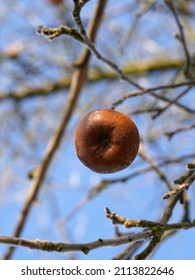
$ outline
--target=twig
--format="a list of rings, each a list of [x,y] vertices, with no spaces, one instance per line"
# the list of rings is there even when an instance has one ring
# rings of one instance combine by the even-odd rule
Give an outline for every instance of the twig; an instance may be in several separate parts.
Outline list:
[[[140,253],[137,255],[136,255],[135,259],[140,260],[146,259],[155,249],[160,242],[165,230],[166,226],[166,225],[172,214],[174,207],[178,201],[181,197],[181,194],[179,194],[172,198],[172,199],[169,203],[167,207],[166,207],[162,217],[160,220],[160,225],[157,226],[153,228],[153,237],[151,241],[147,247]],[[161,225],[162,224],[164,225]]]
[[[194,124],[180,128],[177,129],[173,131],[167,132],[165,134],[170,140],[175,134],[191,130],[195,128],[195,122]]]
[[[191,85],[195,85],[195,81],[189,81],[191,82],[186,82],[175,84],[162,85],[160,86],[150,88],[141,90],[136,90],[129,92],[124,96],[112,104],[112,108],[114,109],[118,106],[122,104],[125,100],[130,98],[144,95],[148,93],[152,93],[153,91],[153,96],[155,95],[156,98],[161,99],[170,103],[171,103],[171,99],[170,101],[168,98],[160,96],[154,93],[154,91],[156,91],[166,89],[172,89],[180,87],[187,85],[189,86]],[[195,112],[195,110],[190,109],[187,107],[177,102],[177,103],[174,104],[189,112],[194,114]]]
[[[113,260],[127,260],[131,259],[132,256],[143,243],[143,241],[135,241],[137,242],[131,243],[123,250],[123,251],[113,258]]]
[[[183,110],[189,113],[195,113],[195,110],[191,109],[188,107],[176,101],[178,100],[175,100],[175,101],[168,99],[170,98],[164,97],[166,96],[161,96],[154,93],[151,93],[151,95],[158,99],[162,100],[166,102],[168,102],[168,106],[171,106],[173,103],[176,107],[177,106]]]
[[[152,258],[155,253],[163,243],[165,240],[177,233],[179,232],[176,230],[171,230],[166,232],[165,232],[161,238],[161,242],[157,244],[155,248],[154,248],[150,254],[150,259],[152,259]]]
[[[73,12],[73,15],[75,22],[80,30],[83,40],[85,44],[89,49],[96,57],[96,58],[100,60],[109,66],[116,71],[116,72],[119,76],[119,78],[128,82],[136,87],[136,88],[143,89],[140,85],[133,80],[131,79],[123,73],[121,69],[114,63],[105,57],[97,50],[95,46],[91,41],[87,35],[83,25],[82,22],[80,15],[81,8],[79,4],[79,1],[75,1],[74,0],[75,4]],[[82,1],[85,2],[87,1]]]
[[[185,90],[180,93],[177,97],[172,100],[170,100],[168,104],[157,112],[154,116],[153,114],[153,119],[157,118],[161,114],[167,110],[170,106],[174,104],[174,105],[178,105],[177,101],[186,94],[190,91],[191,87],[192,86],[188,86]],[[151,95],[155,96],[154,94]],[[166,99],[165,101],[167,101]]]
[[[98,59],[105,63],[107,65],[111,67],[118,75],[120,79],[126,81],[131,84],[135,87],[142,90],[143,88],[143,87],[139,85],[139,84],[129,77],[123,73],[123,71],[113,62],[107,58],[102,55],[88,39],[84,38],[85,43],[91,51],[96,57]]]
[[[111,219],[113,224],[122,224],[125,228],[138,227],[147,228],[151,228],[155,226],[160,225],[158,224],[160,223],[147,220],[143,220],[139,219],[138,220],[130,219],[120,216],[118,214],[111,212],[109,208],[107,207],[105,207],[106,215],[107,218]]]
[[[86,35],[86,32],[80,17],[80,13],[82,8],[89,0],[73,0],[74,2],[74,8],[72,14],[75,22],[79,28],[81,33],[81,35]]]
[[[146,89],[145,89],[137,83],[124,74],[120,68],[114,63],[105,57],[97,50],[95,46],[88,37],[87,35],[80,16],[81,7],[88,1],[74,1],[75,4],[73,12],[73,15],[75,22],[80,30],[81,35],[85,44],[89,49],[96,57],[96,58],[100,60],[111,67],[118,75],[120,79],[124,80],[135,86],[137,88],[143,92],[141,93],[145,93]],[[191,110],[180,104],[176,104],[186,110],[191,111]],[[118,103],[119,102],[117,102],[112,105],[112,109],[114,109]],[[156,97],[158,98],[163,99],[159,96]],[[121,100],[123,101],[127,98],[125,98]],[[126,97],[129,98],[129,97],[130,96]],[[169,101],[168,98],[167,101]]]
[[[191,170],[195,170],[195,163],[188,163],[187,165],[187,169]]]
[[[178,37],[177,37],[180,41],[183,47],[184,52],[186,60],[186,66],[185,64],[184,74],[187,76],[185,77],[190,77],[190,64],[191,64],[190,60],[190,56],[187,45],[183,29],[183,27],[180,21],[175,5],[172,0],[165,0],[166,5],[168,6],[174,17],[180,33]]]
[[[96,57],[96,58],[100,60],[112,68],[118,75],[121,80],[124,80],[133,85],[144,93],[149,92],[133,80],[131,79],[126,75],[124,73],[116,64],[105,57],[97,50],[95,46],[92,42],[87,35],[80,16],[81,7],[88,1],[75,1],[74,0],[75,4],[73,12],[73,15],[75,22],[80,30],[80,33],[83,39],[83,41],[85,44],[89,49]],[[115,104],[111,107],[114,109]],[[123,100],[124,101],[126,98]]]
[[[127,33],[127,34],[123,35],[125,36],[121,38],[121,41],[119,47],[120,52],[123,53],[126,45],[130,39],[136,29],[137,26],[139,22],[139,19],[145,14],[155,5],[155,1],[152,2],[148,1],[150,2],[143,3],[139,9],[136,13],[133,20],[132,25]],[[129,9],[130,12],[133,9]]]
[[[48,145],[46,150],[42,161],[40,165],[36,176],[32,185],[24,206],[21,212],[17,226],[13,235],[17,237],[20,236],[33,203],[38,195],[41,186],[43,182],[49,166],[54,156],[54,155],[60,144],[66,127],[69,121],[76,104],[78,98],[85,80],[87,72],[88,64],[90,57],[90,53],[88,49],[85,49],[79,60],[73,74],[70,90],[69,98],[67,102],[61,122],[51,140]],[[92,41],[94,41],[102,16],[106,2],[106,0],[99,0],[97,4],[95,12],[93,17],[89,25],[89,35]],[[13,247],[9,247],[3,259],[10,259],[11,256],[14,250]]]
[[[187,191],[193,182],[194,182],[195,178],[195,172],[193,172],[193,174],[186,179],[185,182],[180,185],[167,193],[161,198],[164,199],[168,199],[172,197],[173,196],[174,196],[180,192],[185,191]]]
[[[160,222],[164,224],[165,225],[166,225],[172,215],[173,210],[177,202],[181,199],[182,195],[180,192],[179,194],[178,194],[170,200],[160,220]]]
[[[48,28],[44,26],[39,26],[37,30],[37,31],[39,34],[43,34],[47,36],[48,38],[52,40],[59,36],[63,34],[68,35],[81,42],[83,42],[83,39],[79,32],[76,29],[65,26],[61,26],[52,28]]]
[[[144,149],[140,149],[139,154],[142,158],[143,159],[147,162],[148,162],[151,167],[157,174],[160,179],[161,180],[165,183],[168,189],[171,190],[171,186],[169,181],[168,180],[166,176],[162,171],[159,166],[160,165],[156,165],[152,159],[148,157],[144,151],[142,150]]]
[[[60,242],[53,242],[38,240],[32,240],[14,237],[0,236],[0,243],[7,244],[15,246],[26,247],[31,249],[35,249],[44,251],[53,252],[62,252],[60,253],[75,251],[80,251],[84,253],[85,254],[87,254],[92,250],[103,247],[112,246],[118,246],[120,245],[138,241],[143,240],[149,239],[152,235],[152,231],[147,231],[145,232],[127,235],[116,238],[108,239],[104,239],[100,238],[96,241],[91,242],[82,244],[77,243],[73,244],[71,244]]]
[[[189,170],[189,171],[184,174],[183,174],[179,177],[175,179],[173,183],[176,184],[183,184],[188,178],[189,177],[193,174],[193,170]]]
[[[173,200],[165,210],[165,211],[160,221],[161,222],[156,222],[148,220],[138,219],[130,219],[119,215],[110,211],[110,210],[107,206],[105,209],[107,218],[111,219],[113,224],[121,224],[126,228],[138,227],[145,228],[149,228],[153,230],[159,227],[160,228],[162,227],[164,231],[176,229],[185,229],[193,227],[195,227],[195,220],[194,220],[190,222],[185,222],[177,223],[167,224],[167,222],[170,218],[172,214],[172,211],[177,200]]]
[[[103,56],[96,48],[92,41],[87,34],[83,25],[82,21],[80,17],[80,13],[81,9],[88,1],[77,1],[75,0],[74,3],[75,3],[73,11],[73,17],[75,21],[75,22],[79,28],[80,32],[80,36],[82,37],[82,41],[79,36],[79,40],[80,42],[81,40],[96,57],[98,59],[105,63],[107,65],[111,67],[118,75],[121,80],[124,80],[133,85],[137,88],[142,89],[143,89],[140,85],[123,73],[123,71],[114,63],[110,60]],[[51,40],[63,34],[69,35],[73,37],[75,37],[75,33],[76,35],[76,39],[78,40],[77,36],[78,34],[76,30],[65,26],[63,30],[63,26],[52,28],[42,27],[42,26],[38,28],[38,32],[48,36]]]
[[[146,259],[150,254],[156,247],[160,242],[163,235],[165,231],[180,229],[187,229],[193,227],[195,227],[195,220],[194,220],[190,222],[185,222],[168,224],[168,222],[172,214],[174,208],[176,204],[181,197],[181,194],[179,194],[173,198],[165,209],[165,210],[159,222],[155,222],[147,220],[140,220],[129,219],[118,215],[118,214],[111,212],[109,208],[107,206],[105,209],[106,213],[106,217],[112,220],[113,224],[122,224],[123,226],[127,228],[136,227],[149,228],[152,232],[153,233],[151,242],[149,244],[141,253],[136,256],[136,259]]]

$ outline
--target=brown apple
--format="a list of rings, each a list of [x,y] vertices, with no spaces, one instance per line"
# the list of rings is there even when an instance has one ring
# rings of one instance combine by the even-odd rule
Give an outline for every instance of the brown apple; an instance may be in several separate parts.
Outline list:
[[[49,0],[49,4],[50,3],[54,5],[58,5],[63,3],[63,0]]]
[[[140,139],[138,130],[134,122],[125,114],[109,109],[102,109],[98,110],[95,110],[85,115],[77,126],[75,131],[74,142],[77,154],[78,157],[85,166],[98,173],[113,173],[122,170],[130,165],[135,158],[138,152]]]

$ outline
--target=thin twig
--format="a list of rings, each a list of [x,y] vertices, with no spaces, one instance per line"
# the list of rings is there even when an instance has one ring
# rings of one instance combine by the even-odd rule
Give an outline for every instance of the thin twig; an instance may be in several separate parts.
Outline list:
[[[143,160],[146,160],[144,161],[148,162],[151,167],[157,174],[160,179],[161,180],[165,183],[168,189],[171,190],[171,185],[166,176],[164,172],[160,169],[159,165],[155,164],[155,162],[147,155],[146,154],[143,149],[140,149],[139,154]]]
[[[154,116],[153,114],[153,119],[157,118],[158,116],[159,118],[159,115],[166,111],[171,105],[178,105],[177,101],[189,92],[191,88],[191,86],[189,86],[176,97],[172,100],[170,100],[168,104],[157,112]],[[154,96],[157,96],[153,94],[151,94]],[[166,99],[165,101],[167,101]]]
[[[132,258],[132,256],[138,249],[143,243],[145,241],[137,241],[133,243],[130,243],[123,251],[113,258],[113,260],[128,260]]]
[[[160,96],[154,93],[154,91],[156,91],[166,89],[172,89],[188,85],[188,86],[195,85],[195,81],[191,81],[189,82],[184,82],[176,84],[161,85],[156,87],[152,87],[147,89],[141,90],[134,90],[130,92],[129,92],[124,96],[118,100],[113,103],[112,104],[112,108],[114,109],[118,106],[122,104],[125,100],[131,98],[144,95],[148,93],[152,93],[156,98],[169,102],[170,104],[172,101],[165,97]],[[193,110],[177,102],[174,104],[189,112],[194,114],[195,112],[195,110]]]
[[[155,226],[160,225],[158,224],[160,223],[147,220],[143,220],[139,219],[137,220],[133,219],[129,219],[118,215],[118,214],[111,212],[109,208],[107,207],[105,207],[106,215],[107,218],[111,219],[113,224],[122,224],[125,228],[138,227],[147,228],[151,228]]]
[[[79,1],[75,1],[74,0],[75,4],[73,12],[73,17],[75,21],[75,22],[80,30],[80,32],[83,38],[83,40],[85,44],[89,49],[96,57],[96,58],[100,60],[115,70],[121,80],[124,80],[133,85],[137,88],[142,89],[143,89],[140,85],[130,78],[123,73],[121,69],[113,62],[107,58],[105,57],[98,51],[93,43],[87,35],[87,34],[84,28],[80,15],[81,8],[79,4]]]
[[[193,172],[191,176],[190,176],[180,185],[167,193],[161,198],[164,199],[168,199],[172,197],[173,196],[174,196],[180,192],[185,191],[187,191],[193,182],[194,182],[195,178],[195,172]]]
[[[186,60],[186,66],[185,64],[184,74],[187,76],[185,77],[190,77],[190,66],[191,62],[190,60],[190,56],[187,45],[184,33],[183,27],[180,21],[177,10],[176,9],[174,2],[171,0],[165,0],[165,2],[169,8],[172,13],[174,17],[180,33],[178,37],[177,37],[180,41],[183,47],[184,52]]]
[[[82,8],[89,0],[73,0],[74,2],[74,8],[72,14],[75,22],[79,28],[82,36],[87,34],[86,33],[86,32],[83,24],[80,17],[80,13]]]
[[[132,25],[128,31],[127,34],[123,35],[125,36],[121,38],[121,41],[119,47],[120,52],[123,53],[126,45],[135,31],[137,26],[139,22],[139,19],[144,15],[155,5],[155,1],[151,2],[149,1],[140,6],[139,9],[136,13],[133,20]],[[131,11],[131,9],[128,10]]]
[[[165,210],[165,211],[160,221],[161,222],[156,222],[148,220],[138,219],[131,219],[124,217],[121,216],[115,213],[110,211],[110,210],[107,206],[105,209],[107,218],[111,219],[113,224],[121,224],[126,228],[138,227],[145,228],[149,228],[152,230],[157,227],[163,227],[164,231],[176,229],[185,229],[193,227],[195,227],[195,220],[188,222],[184,222],[168,224],[167,223],[170,218],[172,214],[172,211],[177,200],[172,200]]]
[[[178,128],[174,130],[169,132],[165,132],[165,134],[170,140],[175,134],[191,130],[195,128],[195,122],[194,124],[179,128]]]
[[[63,34],[68,35],[81,42],[83,42],[83,39],[79,32],[76,29],[65,26],[61,26],[52,28],[48,28],[44,26],[39,26],[37,30],[37,31],[39,34],[43,34],[45,35],[51,40],[56,39],[54,38],[58,37]]]

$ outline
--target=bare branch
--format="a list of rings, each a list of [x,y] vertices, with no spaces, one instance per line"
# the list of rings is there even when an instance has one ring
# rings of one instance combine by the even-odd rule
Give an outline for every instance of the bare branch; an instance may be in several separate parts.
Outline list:
[[[160,222],[156,222],[148,220],[138,219],[137,220],[133,219],[126,218],[118,215],[118,214],[111,212],[109,208],[107,206],[105,209],[107,218],[111,219],[113,224],[121,224],[126,228],[138,227],[145,228],[149,228],[152,230],[157,228],[155,227],[163,227],[164,231],[176,229],[184,229],[192,227],[195,227],[195,219],[191,222],[184,222],[178,223],[166,224],[166,222],[170,219],[174,205],[172,205],[178,201],[174,200],[173,200],[166,209]]]
[[[191,170],[195,170],[195,163],[188,163],[187,165],[187,169]]]
[[[154,163],[154,161],[147,155],[146,154],[143,149],[143,145],[139,152],[139,154],[142,158],[143,159],[147,162],[148,162],[151,167],[157,174],[160,179],[161,180],[165,183],[168,189],[170,190],[171,188],[170,182],[168,180],[166,176],[162,171],[158,165]]]
[[[170,140],[175,134],[191,130],[195,128],[195,124],[192,124],[192,125],[181,127],[183,128],[179,128],[170,132],[165,132],[165,135],[169,137]]]
[[[39,26],[37,30],[38,33],[43,34],[47,36],[48,36],[48,38],[52,40],[59,36],[64,34],[67,35],[68,35],[81,42],[83,42],[83,39],[79,32],[76,29],[65,26],[61,26],[53,28],[48,28],[44,26]]]
[[[180,41],[183,47],[184,52],[186,60],[186,63],[184,73],[187,76],[185,77],[190,77],[190,66],[191,62],[190,60],[190,56],[187,45],[184,33],[183,27],[180,21],[175,5],[172,0],[165,0],[165,2],[171,11],[174,17],[180,33],[178,37],[177,37]]]
[[[92,250],[103,247],[113,246],[117,246],[137,241],[149,239],[152,235],[152,231],[145,231],[145,232],[127,235],[116,238],[108,239],[104,239],[100,238],[96,241],[91,242],[82,244],[77,243],[73,244],[69,244],[60,242],[55,242],[36,240],[32,240],[14,237],[12,237],[0,236],[0,243],[7,244],[14,246],[19,246],[26,247],[31,249],[35,249],[44,251],[53,252],[58,252],[62,253],[66,252],[79,251],[84,252],[82,253],[87,254]]]
[[[81,9],[87,1],[75,1],[74,0],[75,4],[73,12],[73,17],[78,27],[79,27],[81,36],[82,36],[83,42],[88,48],[96,57],[98,59],[105,63],[107,65],[111,67],[118,75],[120,79],[126,81],[131,84],[135,86],[136,88],[143,89],[140,85],[123,73],[123,71],[113,62],[104,56],[98,51],[90,38],[88,37],[81,19],[80,14]],[[45,31],[44,34],[49,36],[50,39],[52,39],[59,35],[64,34],[66,34],[65,32],[62,33],[62,27],[58,28],[53,28],[39,27],[38,30],[39,33]],[[66,30],[67,26],[63,28]],[[70,30],[70,34],[67,35],[72,35]]]
[[[182,87],[187,85],[192,86],[190,85],[195,85],[195,81],[191,81],[189,82],[185,82],[176,84],[162,85],[159,86],[146,89],[138,90],[134,90],[128,93],[124,96],[112,104],[112,108],[114,109],[118,106],[122,104],[125,100],[130,98],[144,95],[150,93],[157,98],[168,102],[171,104],[172,100],[170,100],[166,97],[164,97],[160,96],[153,92],[156,91],[166,89],[170,89]],[[193,110],[177,102],[174,103],[174,104],[185,110],[190,113],[195,113],[195,110]]]
[[[161,198],[166,199],[170,198],[178,193],[183,191],[187,191],[193,182],[194,182],[195,178],[195,172],[193,172],[191,176],[190,176],[180,185],[164,195],[164,196]]]
[[[160,110],[154,115],[153,114],[153,119],[154,119],[164,112],[172,105],[178,105],[177,101],[186,94],[190,91],[191,87],[190,85],[189,87],[188,87],[177,96],[177,97],[172,100],[170,100],[168,104]],[[154,93],[153,96],[155,96]],[[165,101],[167,101],[166,99]],[[180,104],[179,105],[180,107]]]
[[[153,227],[153,237],[149,244],[142,252],[137,255],[136,255],[135,259],[140,260],[148,258],[148,257],[155,249],[160,242],[165,230],[167,224],[172,214],[174,207],[178,201],[179,199],[180,201],[181,194],[176,195],[178,196],[174,196],[165,209],[161,219],[160,220],[160,225]]]
[[[139,220],[130,219],[120,216],[116,213],[112,213],[108,207],[105,208],[106,213],[106,217],[112,220],[113,224],[121,224],[125,227],[128,228],[135,227],[150,228],[153,234],[152,240],[151,241],[147,247],[139,254],[134,258],[139,259],[146,259],[153,251],[156,247],[161,241],[161,237],[162,237],[165,231],[180,229],[184,229],[188,228],[195,227],[195,220],[194,220],[190,222],[183,222],[179,223],[167,224],[169,220],[172,215],[173,210],[176,204],[181,197],[181,193],[173,198],[165,209],[165,210],[159,222],[155,222],[147,220],[137,219]]]

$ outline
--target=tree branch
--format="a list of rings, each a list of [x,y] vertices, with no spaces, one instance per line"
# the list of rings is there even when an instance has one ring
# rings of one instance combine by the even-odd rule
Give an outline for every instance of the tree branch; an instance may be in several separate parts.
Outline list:
[[[130,98],[144,95],[150,93],[156,98],[169,102],[170,105],[173,101],[169,99],[166,97],[160,96],[153,92],[156,91],[166,89],[172,89],[188,85],[188,86],[195,85],[195,81],[191,81],[186,83],[186,82],[176,84],[162,85],[155,87],[150,88],[141,90],[134,90],[128,93],[118,100],[116,102],[112,103],[112,108],[114,109],[118,106],[122,104],[125,100]],[[173,103],[189,113],[195,113],[195,110],[189,108],[184,105],[183,105],[178,102]]]
[[[176,204],[181,197],[181,194],[179,194],[172,198],[172,199],[166,207],[161,219],[160,220],[160,225],[153,227],[153,235],[152,239],[147,247],[140,253],[135,257],[135,259],[140,260],[146,259],[155,249],[160,242],[165,230],[167,224],[172,214],[172,212]]]
[[[87,254],[92,250],[103,247],[118,246],[120,245],[129,243],[142,240],[146,240],[152,236],[152,232],[150,231],[145,231],[145,232],[127,235],[116,238],[108,239],[104,239],[100,238],[96,241],[91,242],[83,244],[76,243],[74,244],[70,244],[59,242],[55,242],[36,240],[32,240],[14,237],[12,237],[0,236],[0,243],[7,244],[15,246],[19,246],[26,247],[31,249],[35,249],[44,251],[53,252],[59,252],[63,253],[65,252],[80,251],[84,253],[85,254]]]
[[[165,183],[168,189],[171,190],[171,185],[166,176],[164,172],[160,169],[159,165],[158,165],[147,155],[146,154],[144,151],[143,146],[140,146],[143,148],[140,148],[139,154],[142,158],[144,161],[148,162],[148,163],[154,171],[155,171],[159,178],[161,180]]]
[[[166,132],[165,134],[170,140],[175,134],[187,131],[194,129],[195,129],[195,122],[194,124],[182,127],[183,128],[179,128],[169,132]]]
[[[149,228],[153,230],[159,227],[163,227],[163,231],[165,231],[177,229],[185,229],[193,227],[195,227],[195,220],[194,220],[190,222],[184,222],[168,224],[167,224],[162,221],[168,221],[172,213],[173,208],[171,203],[166,209],[160,222],[156,222],[148,220],[138,219],[130,219],[119,215],[110,211],[110,210],[107,206],[105,209],[107,218],[111,219],[113,224],[120,224],[124,226],[126,228],[138,227],[145,228]]]
[[[83,39],[79,32],[76,29],[65,26],[61,26],[52,28],[48,28],[44,26],[39,26],[37,30],[38,33],[44,35],[46,35],[49,39],[53,40],[54,38],[58,37],[63,34],[68,35],[81,42],[83,42]]]
[[[165,231],[181,229],[187,229],[193,227],[195,227],[195,220],[188,222],[183,222],[177,223],[167,224],[172,214],[172,212],[176,204],[181,197],[181,193],[171,200],[167,207],[166,207],[162,217],[159,222],[155,222],[147,220],[138,219],[138,220],[133,219],[129,219],[118,215],[118,214],[111,212],[109,208],[107,206],[105,209],[107,218],[111,219],[113,224],[121,224],[126,228],[139,227],[146,228],[151,230],[153,234],[152,239],[148,246],[139,254],[136,257],[136,259],[146,259],[148,256],[156,247],[160,242],[163,235]]]
[[[193,182],[194,182],[195,178],[195,171],[193,171],[191,175],[181,184],[172,190],[165,194],[162,198],[163,199],[168,199],[172,197],[173,196],[174,196],[180,192],[185,191],[187,191]]]
[[[168,6],[174,17],[180,33],[177,37],[181,43],[183,47],[184,52],[186,61],[185,70],[184,68],[184,73],[189,79],[190,75],[190,66],[191,62],[190,60],[190,56],[187,45],[184,33],[183,27],[180,21],[175,5],[172,0],[165,0],[166,5]]]

